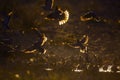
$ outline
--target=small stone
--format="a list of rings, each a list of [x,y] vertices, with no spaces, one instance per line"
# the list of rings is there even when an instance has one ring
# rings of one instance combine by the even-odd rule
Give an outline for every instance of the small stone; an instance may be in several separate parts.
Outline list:
[[[29,76],[30,72],[28,69],[26,72]]]
[[[19,74],[15,74],[16,79],[17,78],[20,78],[20,75]]]
[[[34,58],[30,58],[30,62],[34,62]]]
[[[44,12],[41,12],[40,15],[44,15]]]
[[[119,25],[120,24],[120,20],[118,20]]]

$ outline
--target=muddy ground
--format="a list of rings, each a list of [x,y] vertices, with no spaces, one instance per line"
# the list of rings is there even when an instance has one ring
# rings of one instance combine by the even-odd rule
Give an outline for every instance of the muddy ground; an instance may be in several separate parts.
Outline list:
[[[3,17],[3,13],[5,14],[10,12],[11,11],[13,12],[13,16],[12,14],[9,24],[10,28],[11,29],[4,32],[3,27],[1,22],[0,25],[0,30],[1,28],[0,35],[1,40],[0,49],[0,79],[3,80],[74,80],[81,80],[79,79],[88,80],[119,80],[120,78],[118,73],[100,73],[96,71],[92,71],[77,73],[73,71],[72,70],[76,68],[78,64],[82,66],[90,64],[95,65],[115,65],[120,66],[120,36],[119,38],[120,32],[120,1],[118,0],[100,0],[102,1],[96,0],[55,0],[54,6],[53,9],[55,9],[55,6],[59,6],[61,9],[69,11],[70,15],[68,22],[63,25],[59,26],[58,21],[51,21],[43,19],[49,14],[53,11],[47,11],[43,9],[44,4],[45,0],[18,0],[20,1],[12,0],[13,1],[5,0],[4,1],[0,0],[0,19],[4,18]],[[43,47],[47,50],[46,54],[37,54],[40,52],[37,52],[33,54],[26,54],[22,52],[21,51],[30,47],[33,43],[39,39],[39,36],[30,28],[38,28],[40,32],[45,33],[46,37],[47,35],[48,40]],[[88,61],[84,60],[84,54],[80,53],[79,49],[75,49],[68,45],[75,43],[76,40],[81,38],[84,34],[89,36],[88,49]],[[84,22],[80,21],[80,16],[89,11],[94,11],[99,18],[103,21],[99,22]],[[1,44],[3,39],[10,39],[10,42],[5,42],[5,45]],[[15,51],[11,51],[11,49],[16,48],[14,47],[18,46],[16,50]]]

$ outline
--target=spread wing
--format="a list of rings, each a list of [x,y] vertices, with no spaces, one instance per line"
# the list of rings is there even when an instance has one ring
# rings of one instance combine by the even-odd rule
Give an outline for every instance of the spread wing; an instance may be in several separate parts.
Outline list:
[[[82,39],[79,41],[83,44],[88,44],[89,38],[87,35],[83,35]]]

